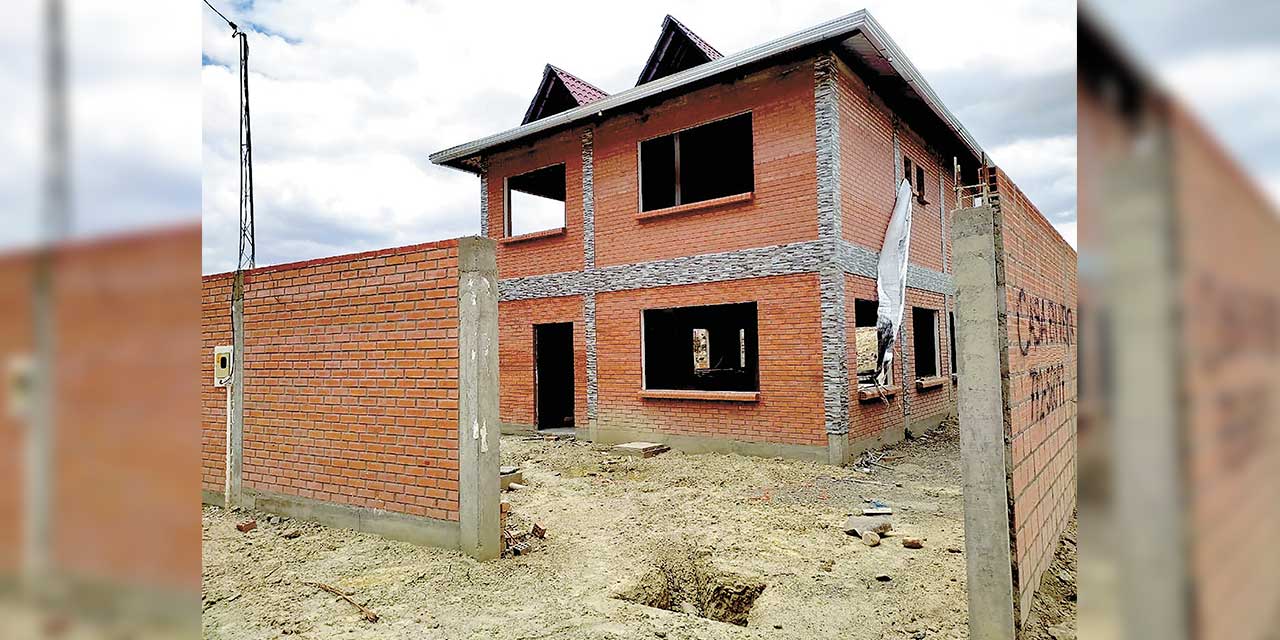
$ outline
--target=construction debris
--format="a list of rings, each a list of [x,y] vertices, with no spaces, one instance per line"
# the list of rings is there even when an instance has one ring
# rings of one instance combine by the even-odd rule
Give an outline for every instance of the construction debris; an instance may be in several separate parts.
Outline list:
[[[886,516],[894,514],[891,507],[869,507],[863,509],[862,514],[865,516]]]
[[[301,536],[301,532],[297,529],[291,529],[283,534],[282,534],[284,538],[289,539],[295,539]]]
[[[243,533],[247,533],[257,528],[256,520],[251,519],[240,523],[235,526],[237,530]]]
[[[924,539],[916,537],[904,537],[902,540],[903,547],[911,549],[922,549]]]
[[[648,458],[656,456],[670,450],[669,446],[660,443],[646,442],[641,441],[637,442],[632,442],[616,445],[612,450],[616,453],[633,457]]]
[[[500,490],[507,490],[512,483],[524,483],[521,468],[514,466],[502,466],[500,469]]]
[[[880,536],[874,532],[870,531],[865,531],[861,536],[863,543],[870,547],[875,547],[880,545]]]
[[[883,536],[892,530],[892,522],[884,517],[864,516],[853,515],[846,520],[842,530],[849,535],[860,537],[866,532],[872,532]]]
[[[363,618],[369,622],[377,622],[379,618],[377,614],[357,602],[351,597],[355,592],[345,592],[327,584],[316,582],[303,582],[303,584],[316,587],[337,596],[356,607],[360,611]]]
[[[517,482],[512,482],[507,485],[507,490],[512,491],[516,491],[524,489],[527,485]]]

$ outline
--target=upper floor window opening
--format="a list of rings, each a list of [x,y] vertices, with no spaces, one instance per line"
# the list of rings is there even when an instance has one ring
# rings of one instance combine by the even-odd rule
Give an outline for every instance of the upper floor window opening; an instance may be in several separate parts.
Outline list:
[[[640,209],[644,212],[752,192],[754,188],[754,163],[751,113],[747,112],[643,141],[639,144],[640,186]]]
[[[504,200],[504,236],[509,237],[566,227],[566,184],[565,165],[560,163],[506,178]]]

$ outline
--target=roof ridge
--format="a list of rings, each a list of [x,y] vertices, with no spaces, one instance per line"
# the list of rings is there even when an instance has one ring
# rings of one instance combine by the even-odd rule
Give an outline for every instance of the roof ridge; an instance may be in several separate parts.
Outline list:
[[[669,13],[663,19],[658,38],[637,80],[637,86],[657,79],[674,72],[669,69],[662,73],[662,76],[657,75],[667,59],[668,54],[673,51],[671,43],[676,34],[683,36],[684,43],[675,49],[687,51],[690,46],[708,62],[723,58],[723,54],[716,49],[695,33],[687,26]]]
[[[547,65],[564,79],[566,77],[581,84],[599,94],[599,97],[607,97],[609,93],[595,85],[568,71],[560,67],[548,63]],[[587,104],[585,102],[581,104]]]

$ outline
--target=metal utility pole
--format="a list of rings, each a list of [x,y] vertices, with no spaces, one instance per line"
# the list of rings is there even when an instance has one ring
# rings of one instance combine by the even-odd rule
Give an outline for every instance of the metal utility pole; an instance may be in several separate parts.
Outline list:
[[[239,39],[240,65],[239,83],[240,93],[240,133],[239,137],[240,179],[238,257],[232,290],[231,307],[232,337],[232,371],[228,394],[229,417],[226,438],[226,479],[224,485],[224,504],[229,507],[239,502],[241,493],[244,398],[244,325],[243,321],[244,271],[253,269],[256,263],[250,109],[249,104],[249,50],[246,34],[214,7],[208,0],[204,0],[205,4],[222,18],[232,29],[232,39]]]

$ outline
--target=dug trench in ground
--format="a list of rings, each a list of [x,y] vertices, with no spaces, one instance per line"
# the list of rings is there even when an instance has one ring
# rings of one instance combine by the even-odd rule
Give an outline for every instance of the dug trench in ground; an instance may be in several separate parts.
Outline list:
[[[272,522],[266,514],[231,513],[211,507],[204,510],[204,636],[210,638],[271,638],[296,633],[308,638],[891,638],[967,638],[965,564],[957,430],[949,424],[941,431],[891,449],[870,474],[809,462],[715,454],[684,455],[674,450],[649,459],[616,457],[604,445],[506,436],[501,440],[502,464],[521,466],[525,487],[502,495],[512,503],[511,526],[522,529],[540,523],[549,533],[526,555],[481,564],[458,553],[385,540],[376,536],[293,521]],[[728,617],[743,613],[745,627],[704,617],[696,596],[681,595],[694,609],[672,602],[674,611],[624,599],[678,549],[705,550],[705,569],[693,575],[712,576],[712,589],[727,577],[732,593],[718,597],[745,601],[756,584],[764,585],[748,607],[730,603]],[[868,498],[892,505],[895,532],[927,538],[923,549],[907,549],[893,536],[874,549],[841,530],[847,515],[861,509]],[[356,607],[304,582],[322,582],[343,590],[380,617],[376,623],[365,622]],[[243,535],[233,525],[254,516],[258,529]],[[282,534],[295,529],[302,535],[290,540]],[[678,593],[702,593],[679,586]]]

